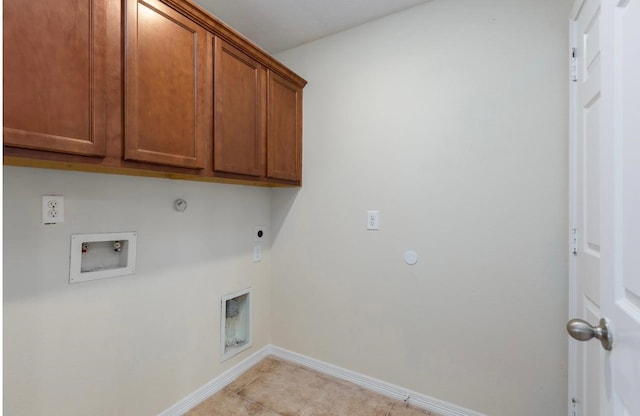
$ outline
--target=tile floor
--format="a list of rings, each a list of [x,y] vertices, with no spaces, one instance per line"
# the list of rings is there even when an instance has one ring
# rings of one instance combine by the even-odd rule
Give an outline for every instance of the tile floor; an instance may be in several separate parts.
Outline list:
[[[355,385],[273,357],[268,357],[250,369],[229,385],[187,413],[186,416],[423,416],[427,415],[438,416],[427,411],[411,407],[400,401],[393,400]]]

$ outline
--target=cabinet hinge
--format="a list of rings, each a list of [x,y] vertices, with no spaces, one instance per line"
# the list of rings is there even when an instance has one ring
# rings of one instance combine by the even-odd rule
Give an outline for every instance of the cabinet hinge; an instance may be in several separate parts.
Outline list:
[[[578,239],[577,230],[576,228],[572,228],[570,234],[570,248],[571,252],[573,255],[577,255],[578,249]]]
[[[576,53],[576,48],[572,48],[571,51],[571,60],[570,64],[571,72],[571,79],[573,82],[577,82],[578,80],[577,58]]]

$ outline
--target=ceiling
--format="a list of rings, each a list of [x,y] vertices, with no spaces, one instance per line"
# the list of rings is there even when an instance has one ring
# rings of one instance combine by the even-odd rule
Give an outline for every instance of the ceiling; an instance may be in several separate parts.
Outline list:
[[[268,52],[273,54],[359,25],[426,2],[430,0],[193,0],[198,4],[256,44]]]

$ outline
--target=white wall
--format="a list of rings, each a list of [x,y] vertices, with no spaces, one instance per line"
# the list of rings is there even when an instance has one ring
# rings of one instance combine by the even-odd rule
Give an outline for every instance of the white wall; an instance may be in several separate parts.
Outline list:
[[[438,0],[280,54],[278,58],[310,81],[305,90],[304,188],[274,190],[273,227],[273,344],[493,416],[565,414],[567,375],[565,322],[567,314],[567,3],[554,0],[457,0]],[[365,231],[366,209],[380,209],[380,232]],[[416,250],[419,264],[410,267],[401,260],[404,250]]]
[[[194,391],[235,363],[270,342],[270,249],[265,246],[263,263],[252,263],[253,225],[270,223],[270,190],[261,188],[156,179],[5,167],[4,175],[4,415],[156,415]],[[137,272],[131,276],[69,285],[68,278],[70,235],[76,233],[111,232],[138,231]],[[254,347],[224,363],[220,364],[220,301],[222,294],[253,286]],[[41,195],[62,194],[65,198],[65,221],[62,225],[41,225]],[[189,205],[185,213],[174,212],[173,201],[179,197],[186,199]]]

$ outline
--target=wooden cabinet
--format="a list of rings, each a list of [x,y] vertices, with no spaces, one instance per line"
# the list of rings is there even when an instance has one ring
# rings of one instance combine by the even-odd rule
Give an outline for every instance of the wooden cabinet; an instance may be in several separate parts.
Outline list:
[[[220,38],[215,38],[214,69],[214,136],[213,167],[214,171],[264,177],[266,162],[266,69],[257,61]]]
[[[207,80],[206,66],[208,34],[202,27],[157,0],[127,0],[126,18],[125,79],[125,110],[124,151],[125,159],[167,165],[191,168],[204,168],[210,125],[207,120],[207,104],[206,95],[210,93]]]
[[[92,156],[104,156],[106,143],[107,104],[106,77],[107,54],[114,49],[108,44],[106,17],[107,0],[92,0],[79,2],[75,0],[39,0],[34,2],[21,0],[4,0],[4,10],[3,57],[4,143],[10,146]]]
[[[254,59],[221,39],[215,38],[214,67],[214,171],[259,176],[286,181],[300,182],[301,178],[302,136],[302,88],[278,74],[266,69]]]
[[[271,178],[294,181],[301,181],[302,155],[302,88],[272,71],[269,71],[268,82],[268,115],[267,119],[268,131],[268,145],[267,176]]]
[[[306,81],[189,0],[4,0],[4,164],[13,165],[272,186],[296,186],[301,184],[302,90]]]

